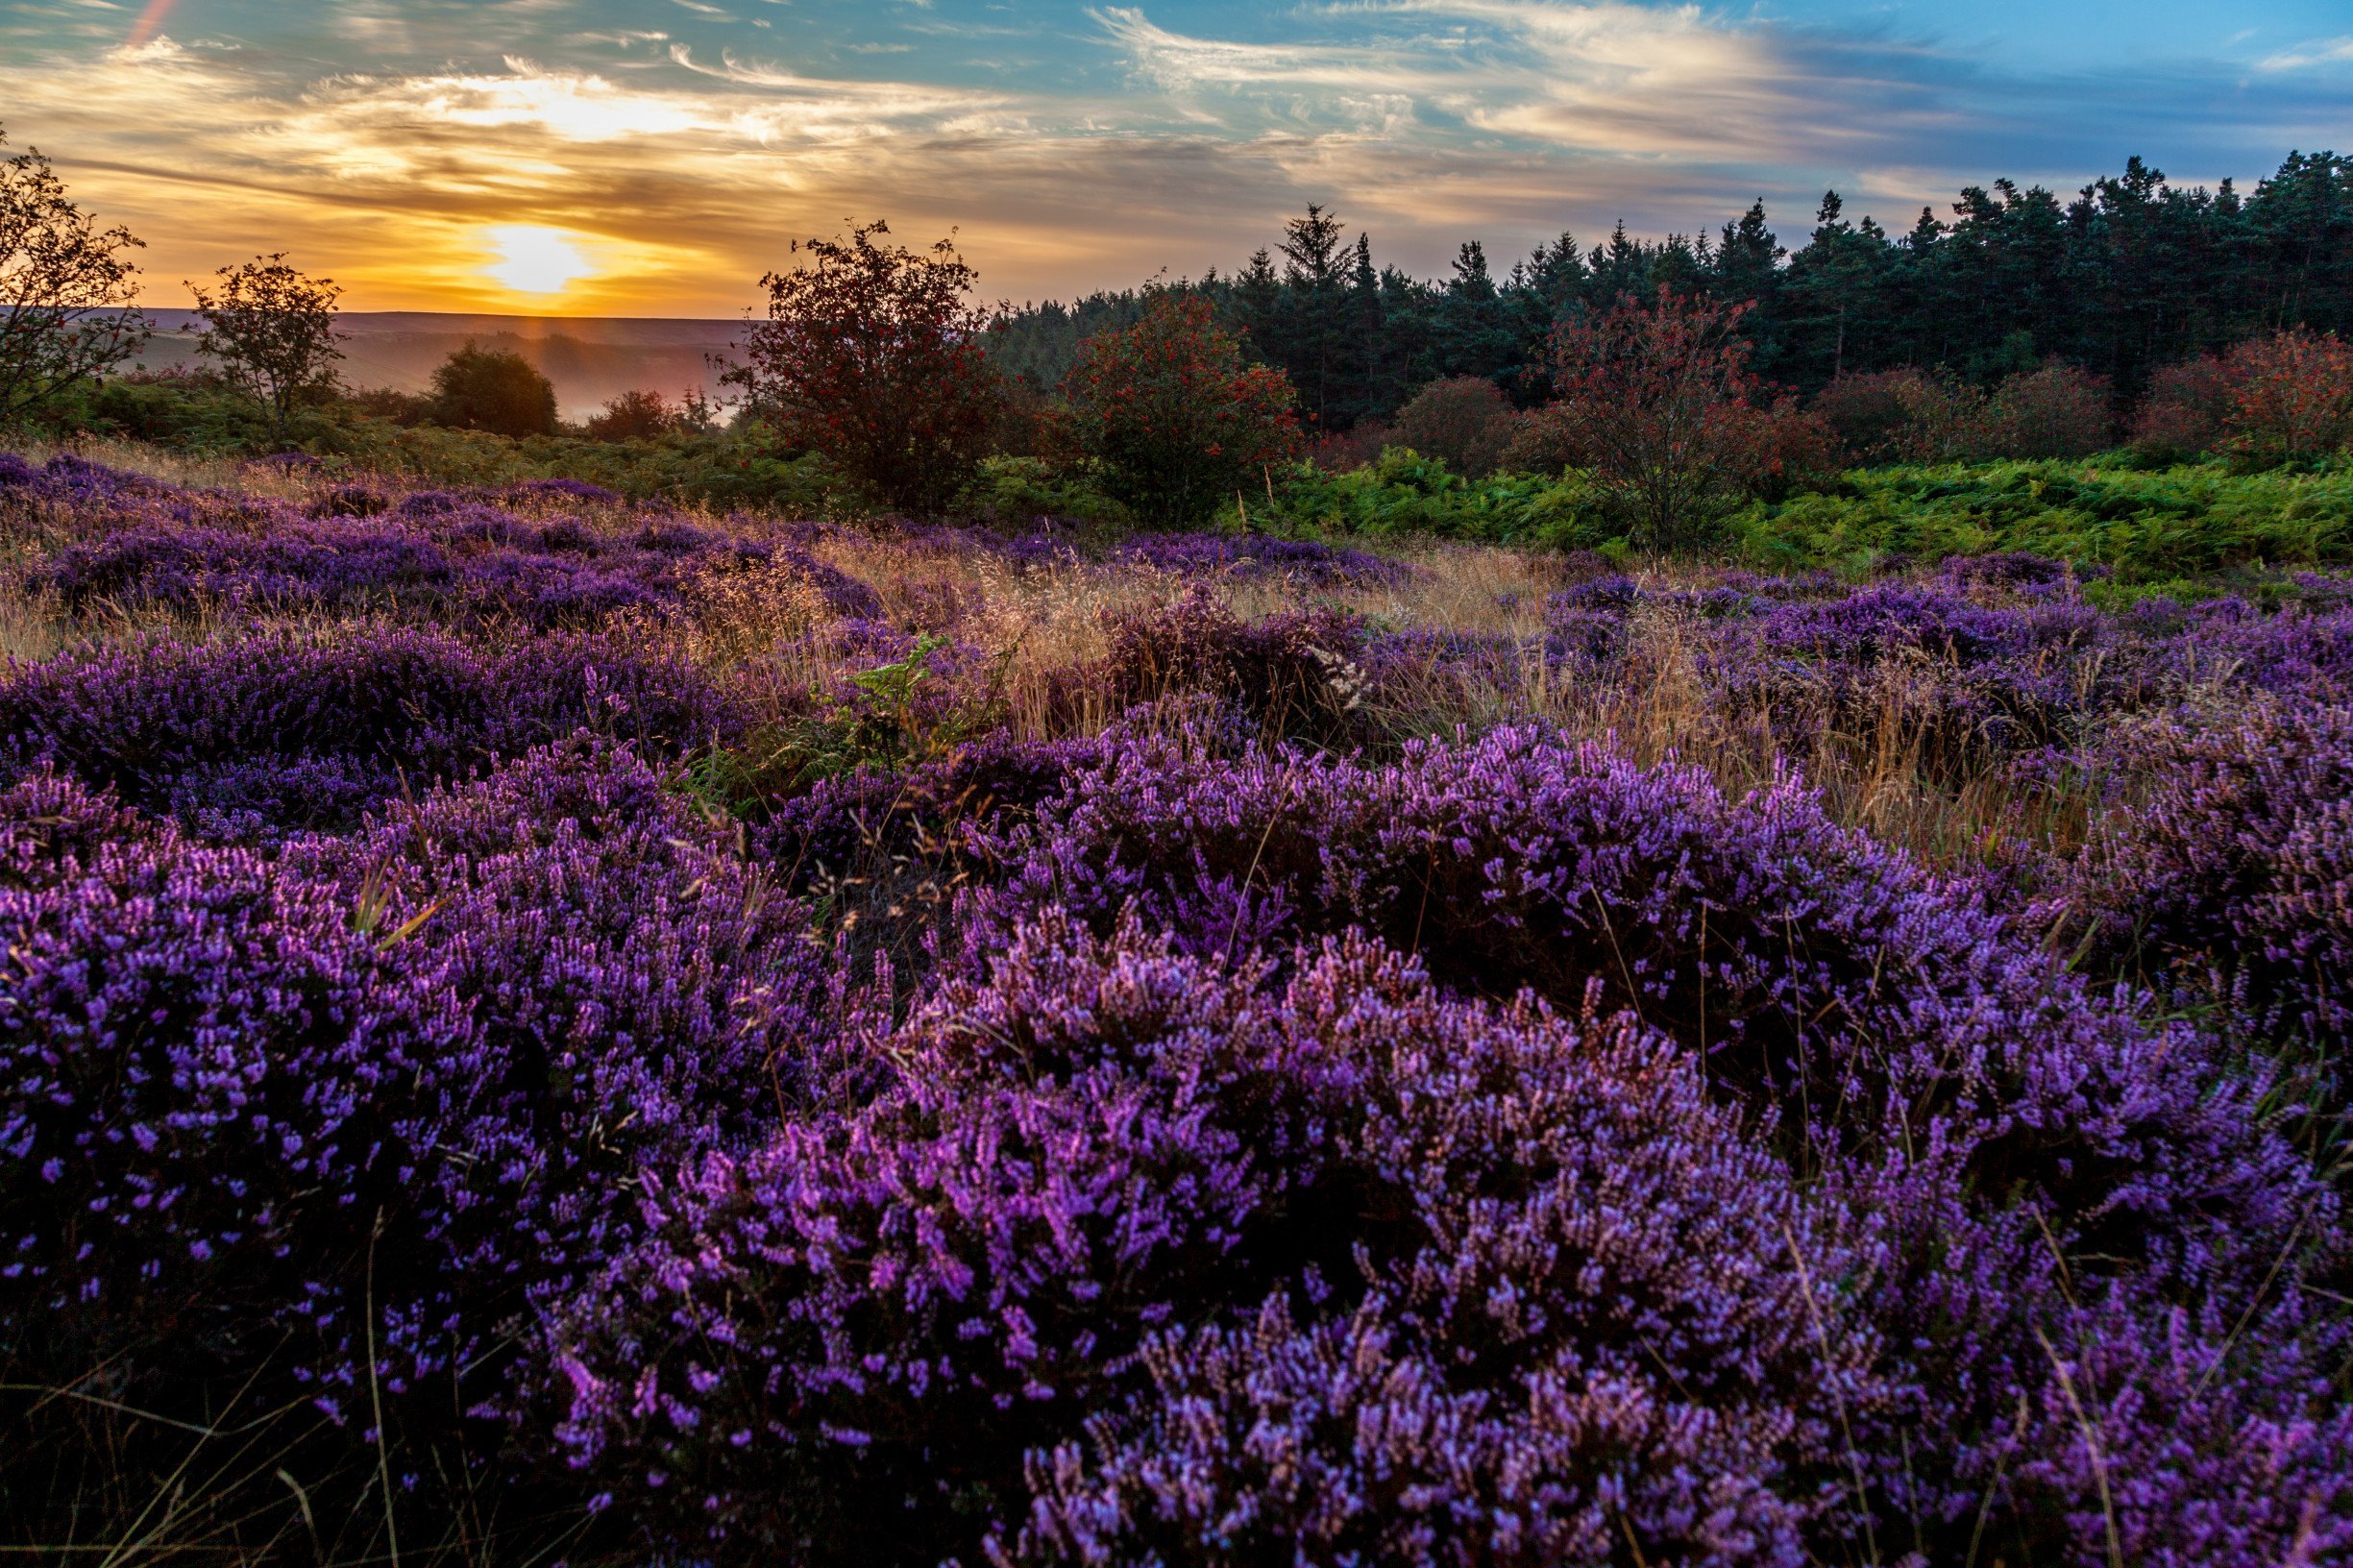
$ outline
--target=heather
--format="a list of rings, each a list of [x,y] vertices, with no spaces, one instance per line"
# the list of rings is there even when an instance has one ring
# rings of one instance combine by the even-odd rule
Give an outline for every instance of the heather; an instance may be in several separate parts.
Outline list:
[[[453,485],[330,466],[0,462],[0,1513],[12,1547],[125,1534],[237,1559],[501,1561],[1928,1563],[2353,1561],[2341,1200],[2353,597],[2316,516],[2338,476],[2059,462],[1875,470],[1725,512],[1715,547],[1638,550],[1598,481],[1494,476],[1480,485],[1575,488],[1580,535],[1262,516],[1261,496],[1484,493],[1395,452],[1375,467],[1246,488],[1225,526],[1123,532],[1111,513],[807,520],[642,500],[592,480]]]

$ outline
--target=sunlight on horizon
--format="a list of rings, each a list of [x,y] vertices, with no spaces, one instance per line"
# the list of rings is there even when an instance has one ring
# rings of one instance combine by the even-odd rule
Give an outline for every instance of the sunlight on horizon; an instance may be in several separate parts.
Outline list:
[[[505,225],[483,231],[495,259],[482,269],[485,275],[512,292],[544,296],[563,293],[575,282],[598,271],[572,235],[559,230],[528,225]]]

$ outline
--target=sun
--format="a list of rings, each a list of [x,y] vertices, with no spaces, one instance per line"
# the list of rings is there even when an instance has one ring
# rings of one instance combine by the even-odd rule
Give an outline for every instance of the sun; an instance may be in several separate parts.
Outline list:
[[[595,264],[586,257],[575,237],[560,230],[526,225],[509,225],[487,229],[482,234],[496,258],[482,270],[507,290],[519,293],[544,295],[560,294],[574,282],[596,272]]]

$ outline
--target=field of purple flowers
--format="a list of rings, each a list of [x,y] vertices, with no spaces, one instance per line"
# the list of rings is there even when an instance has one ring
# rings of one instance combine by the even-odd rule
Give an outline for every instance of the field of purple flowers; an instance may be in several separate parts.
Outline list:
[[[0,1547],[112,1561],[913,1563],[2353,1564],[2353,1275],[2342,1157],[2353,990],[2353,578],[2246,570],[2193,601],[2113,593],[2036,556],[1965,557],[1858,581],[1427,546],[1376,554],[1280,539],[870,528],[679,514],[562,480],[460,494],[256,470],[229,488],[0,455]]]

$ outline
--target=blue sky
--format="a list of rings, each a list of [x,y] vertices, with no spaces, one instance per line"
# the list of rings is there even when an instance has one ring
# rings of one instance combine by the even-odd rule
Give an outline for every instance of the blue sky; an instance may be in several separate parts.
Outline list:
[[[352,306],[664,314],[734,313],[793,238],[877,215],[914,241],[957,229],[991,295],[1029,298],[1234,265],[1311,199],[1371,233],[1381,257],[1429,274],[1469,236],[1507,257],[1567,229],[1590,243],[1621,219],[1647,235],[1714,227],[1761,194],[1785,237],[1799,236],[1826,185],[1894,226],[1999,175],[2070,190],[2140,152],[2183,184],[2260,178],[2291,148],[2353,148],[2353,11],[2341,0],[2226,6],[2208,0],[1997,0],[1966,7],[1815,0],[1727,8],[1567,0],[1337,0],[1305,5],[1028,0],[0,0],[0,117],[12,141],[51,154],[87,205],[147,238],[152,303],[184,304],[180,280],[267,248],[346,282]]]

